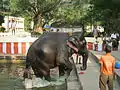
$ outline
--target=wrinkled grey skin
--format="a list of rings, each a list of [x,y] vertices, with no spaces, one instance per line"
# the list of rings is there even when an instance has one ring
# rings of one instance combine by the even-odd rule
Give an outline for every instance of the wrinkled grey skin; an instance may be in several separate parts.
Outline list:
[[[73,44],[74,44],[75,47],[79,49],[79,51],[78,53],[82,55],[83,57],[83,67],[82,65],[81,70],[85,70],[87,67],[88,52],[84,40],[85,42],[85,39],[81,36],[80,32],[79,34],[76,34],[70,37],[67,33],[61,33],[54,32],[50,33],[46,33],[40,36],[30,47],[27,54],[26,61],[26,68],[27,72],[26,70],[24,74],[25,79],[28,75],[28,72],[30,66],[31,66],[34,72],[37,77],[41,77],[42,78],[44,76],[46,80],[50,80],[50,69],[55,67],[58,66],[59,68],[59,72],[60,76],[64,75],[66,71],[69,76],[71,69],[72,71],[72,65],[69,59],[70,59],[69,56],[70,58],[72,54],[75,53],[75,50],[74,50],[67,45],[66,42],[69,41]],[[78,38],[83,38],[81,41],[77,41],[81,39]],[[79,52],[81,51],[82,49],[82,52]]]

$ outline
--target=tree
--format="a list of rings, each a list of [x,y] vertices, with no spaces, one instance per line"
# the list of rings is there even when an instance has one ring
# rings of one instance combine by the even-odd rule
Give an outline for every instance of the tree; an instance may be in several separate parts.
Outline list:
[[[89,10],[87,16],[88,17],[91,17],[92,19],[92,21],[97,22],[101,22],[101,26],[102,24],[103,26],[104,27],[106,32],[109,33],[113,31],[114,30],[118,31],[120,27],[118,24],[120,21],[120,15],[119,17],[120,10],[119,5],[120,7],[120,0],[91,0],[90,3],[91,4],[89,8]],[[88,19],[90,18],[86,18]]]
[[[54,26],[69,26],[67,27],[77,25],[77,26],[81,24],[81,22],[83,22],[83,20],[81,19],[86,13],[86,11],[88,7],[89,0],[11,0],[10,3],[10,7],[11,15],[16,16],[21,16],[25,18],[25,20],[30,21],[34,21],[34,29],[36,29],[41,26],[42,27],[44,27],[45,23],[46,24],[52,25],[51,24]]]
[[[4,15],[9,15],[10,11],[9,2],[9,0],[0,0],[0,27],[4,21]]]
[[[54,16],[56,16],[56,20],[58,20],[51,25],[55,26],[57,25],[58,26],[69,26],[67,27],[74,26],[80,26],[80,25],[82,22],[82,18],[86,13],[86,12],[88,5],[89,1],[88,3],[89,0],[69,0],[69,2],[67,1],[62,3],[59,8],[58,11],[58,13]]]
[[[10,4],[11,2],[11,11],[14,12],[19,12],[17,13],[22,12],[20,13],[25,14],[31,17],[34,22],[34,29],[36,29],[41,26],[42,28],[43,24],[44,23],[42,23],[44,19],[44,16],[48,14],[46,13],[49,13],[55,9],[60,4],[61,0],[11,0]]]
[[[9,0],[0,0],[0,15],[5,15],[9,13],[10,9],[9,4],[10,4]]]

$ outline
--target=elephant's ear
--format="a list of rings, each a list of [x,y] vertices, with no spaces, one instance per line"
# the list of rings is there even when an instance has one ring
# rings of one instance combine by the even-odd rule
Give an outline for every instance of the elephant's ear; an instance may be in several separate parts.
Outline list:
[[[71,48],[77,52],[78,52],[78,45],[77,47],[78,42],[76,38],[74,37],[70,37],[67,41],[67,45]]]
[[[76,52],[78,52],[78,48],[70,41],[67,40],[67,45]]]

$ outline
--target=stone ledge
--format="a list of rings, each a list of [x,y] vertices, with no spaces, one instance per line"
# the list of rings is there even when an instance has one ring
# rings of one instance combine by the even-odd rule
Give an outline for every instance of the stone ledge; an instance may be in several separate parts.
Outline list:
[[[1,55],[0,58],[0,63],[24,63],[26,58],[26,56],[22,55]]]
[[[120,86],[120,69],[116,69],[115,72],[117,81],[119,84]]]
[[[73,65],[73,69],[70,74],[70,75],[67,80],[67,90],[83,90],[83,87],[81,83],[80,78],[79,78],[77,69],[75,64],[73,60],[71,60],[71,62]]]

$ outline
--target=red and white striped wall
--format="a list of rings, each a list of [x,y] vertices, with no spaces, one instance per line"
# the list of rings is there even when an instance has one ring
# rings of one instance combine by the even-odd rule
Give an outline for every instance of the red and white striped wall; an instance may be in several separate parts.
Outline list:
[[[88,50],[91,50],[102,51],[104,50],[104,48],[103,44],[98,44],[100,43],[96,44],[92,42],[88,42],[87,45]]]
[[[5,54],[19,54],[26,55],[29,47],[32,43],[33,42],[0,42],[0,53]]]
[[[94,49],[94,45],[93,42],[88,42],[87,45],[88,50],[93,50]]]
[[[0,42],[0,54],[19,54],[26,55],[29,48],[32,43],[33,42]],[[88,42],[87,45],[88,50],[95,50],[95,47],[97,51],[103,51],[103,45],[97,44],[92,43],[94,42]]]

